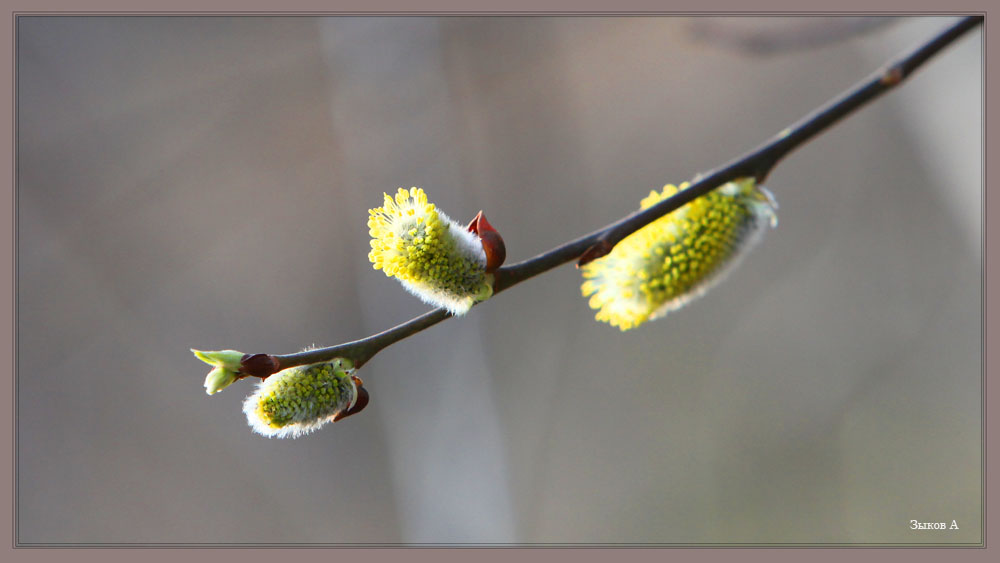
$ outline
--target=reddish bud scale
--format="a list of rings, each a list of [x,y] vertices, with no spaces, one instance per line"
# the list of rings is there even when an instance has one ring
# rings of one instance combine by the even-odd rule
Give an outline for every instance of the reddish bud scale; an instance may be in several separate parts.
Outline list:
[[[350,375],[356,386],[357,394],[354,405],[347,410],[334,415],[333,422],[335,422],[364,410],[363,409],[368,405],[370,398],[368,391],[363,386],[363,379],[354,375]]]
[[[502,265],[506,257],[506,252],[504,240],[497,231],[487,220],[482,211],[480,211],[468,226],[467,229],[478,236],[483,247],[487,260],[485,270],[488,273],[493,273]]]

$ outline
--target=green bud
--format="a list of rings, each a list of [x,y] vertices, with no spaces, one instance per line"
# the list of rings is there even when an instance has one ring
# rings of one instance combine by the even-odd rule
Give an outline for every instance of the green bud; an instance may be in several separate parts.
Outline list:
[[[228,386],[237,380],[237,372],[221,367],[217,367],[209,372],[205,380],[204,385],[207,394],[211,395],[219,391]]]
[[[223,367],[235,371],[239,371],[244,353],[234,350],[208,351],[203,351],[191,349],[192,352],[197,358],[210,365],[218,367]]]
[[[191,349],[192,353],[199,359],[206,363],[215,367],[206,377],[204,384],[207,394],[211,395],[228,386],[238,379],[238,375],[241,368],[241,360],[246,354],[235,350],[205,351]]]

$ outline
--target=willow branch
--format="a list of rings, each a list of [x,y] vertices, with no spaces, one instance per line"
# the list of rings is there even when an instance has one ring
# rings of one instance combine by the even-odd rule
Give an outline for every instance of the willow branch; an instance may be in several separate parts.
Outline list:
[[[603,228],[552,249],[532,258],[497,270],[494,294],[498,293],[539,274],[576,259],[579,266],[605,255],[621,240],[648,224],[722,185],[739,178],[752,177],[759,183],[763,182],[772,170],[786,155],[883,94],[896,87],[917,69],[947,46],[984,21],[982,16],[966,17],[910,52],[890,62],[864,80],[750,152],[694,180],[690,186],[658,204],[631,214]],[[358,340],[330,347],[285,355],[258,354],[244,356],[240,376],[266,377],[282,369],[324,361],[339,357],[351,359],[358,368],[387,346],[420,332],[450,317],[445,309],[436,309],[383,332]]]
[[[758,148],[695,180],[691,186],[676,195],[649,208],[635,213],[607,227],[598,233],[594,244],[584,251],[579,260],[579,266],[605,255],[622,239],[651,222],[728,182],[743,177],[754,177],[758,183],[763,182],[776,164],[790,152],[881,95],[897,86],[915,70],[949,44],[983,21],[982,17],[975,16],[965,18],[913,51],[889,63],[866,79],[819,109],[808,115]]]

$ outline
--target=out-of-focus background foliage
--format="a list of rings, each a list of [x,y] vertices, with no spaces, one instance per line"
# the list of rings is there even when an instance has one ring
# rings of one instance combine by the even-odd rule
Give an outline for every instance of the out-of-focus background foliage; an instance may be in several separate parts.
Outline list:
[[[397,187],[422,186],[450,216],[467,220],[482,208],[506,239],[510,261],[525,259],[633,211],[650,189],[682,181],[742,154],[873,71],[884,61],[952,23],[952,18],[902,18],[889,22],[830,19],[725,19],[562,17],[21,17],[17,19],[18,155],[17,218],[17,541],[23,543],[420,543],[979,542],[981,538],[981,30],[975,30],[896,90],[796,152],[775,170],[767,184],[780,201],[780,224],[727,281],[690,307],[627,334],[593,321],[572,266],[563,267],[382,352],[362,372],[373,399],[366,412],[299,440],[269,440],[251,433],[240,409],[250,381],[207,398],[201,384],[207,369],[188,352],[190,347],[281,353],[352,340],[395,325],[427,309],[368,263],[367,211]],[[958,522],[960,530],[911,532],[909,520]],[[834,37],[847,24],[865,32]]]

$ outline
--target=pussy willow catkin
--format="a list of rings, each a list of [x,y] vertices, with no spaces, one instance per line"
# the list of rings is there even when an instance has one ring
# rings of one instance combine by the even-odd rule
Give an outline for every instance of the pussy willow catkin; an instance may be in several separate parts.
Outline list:
[[[357,410],[359,397],[363,397],[366,405],[367,394],[360,385],[360,380],[353,375],[354,370],[351,362],[345,359],[336,360],[285,369],[259,382],[257,390],[244,401],[244,410],[249,424],[256,432],[269,437],[296,437],[306,434]]]
[[[486,271],[487,258],[478,236],[449,218],[431,203],[422,189],[413,187],[409,191],[400,188],[394,197],[385,194],[383,206],[370,210],[368,224],[372,238],[369,258],[375,269],[380,269],[388,276],[395,277],[412,293],[431,305],[443,307],[456,315],[463,315],[476,303],[489,298],[493,292],[493,276]]]
[[[776,203],[771,194],[750,179],[742,179],[722,186],[647,225],[619,242],[609,254],[582,267],[583,277],[582,294],[590,297],[589,305],[598,311],[595,318],[624,330],[631,329],[681,307],[706,291],[726,274],[759,238],[766,226],[776,226]],[[688,182],[678,187],[666,185],[661,192],[652,191],[641,203],[642,210],[648,208],[688,187]]]

